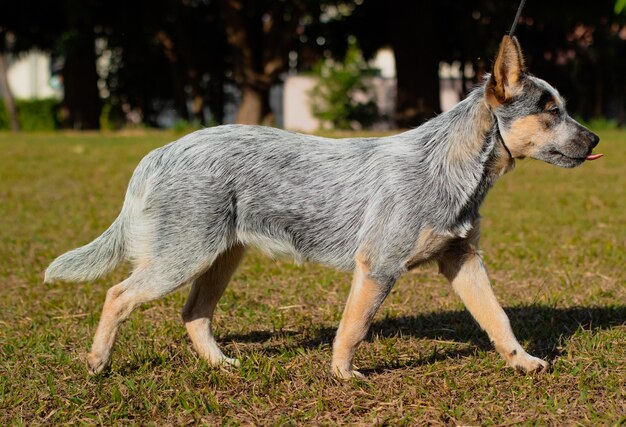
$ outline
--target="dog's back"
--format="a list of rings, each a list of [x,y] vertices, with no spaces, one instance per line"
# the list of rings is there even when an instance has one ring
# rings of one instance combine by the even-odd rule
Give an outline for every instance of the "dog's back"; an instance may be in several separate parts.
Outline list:
[[[366,247],[372,257],[389,257],[393,265],[380,261],[381,268],[394,269],[393,274],[400,274],[405,260],[423,228],[429,227],[451,236],[464,236],[477,214],[481,198],[473,195],[483,179],[484,153],[459,154],[446,135],[461,131],[454,126],[474,113],[478,93],[459,104],[455,120],[439,117],[417,129],[387,138],[328,139],[259,126],[229,125],[200,130],[151,152],[141,161],[132,178],[118,222],[118,254],[124,255],[96,269],[89,279],[105,273],[124,257],[142,265],[151,262],[161,266],[174,282],[194,276],[227,248],[236,243],[257,245],[267,252],[290,255],[297,260],[312,260],[342,269],[353,269],[356,254]],[[49,279],[64,278],[63,265],[73,269],[77,262],[52,264],[48,271]],[[454,156],[463,156],[461,168],[454,164]]]
[[[131,187],[142,188],[143,192],[131,201],[140,205],[142,229],[155,236],[154,256],[167,259],[178,258],[190,251],[200,251],[210,257],[236,242],[258,245],[268,252],[288,254],[300,259],[311,259],[341,268],[351,268],[365,212],[383,183],[381,161],[376,158],[375,142],[371,140],[343,141],[306,136],[270,128],[231,125],[202,130],[151,153],[142,161],[134,175]],[[143,248],[129,253],[131,257],[142,258]],[[146,239],[132,232],[134,241]],[[148,222],[153,230],[145,230]]]

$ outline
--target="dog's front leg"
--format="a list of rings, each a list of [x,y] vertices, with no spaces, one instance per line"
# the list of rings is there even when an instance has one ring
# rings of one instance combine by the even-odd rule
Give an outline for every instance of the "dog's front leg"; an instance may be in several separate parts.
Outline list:
[[[443,256],[439,262],[440,270],[450,281],[453,287],[477,322],[486,331],[498,352],[504,357],[508,365],[516,369],[528,372],[533,371],[545,371],[548,366],[547,362],[528,354],[518,342],[510,326],[509,319],[499,304],[493,292],[486,269],[479,254],[474,251],[462,252],[456,250]]]
[[[340,379],[359,378],[363,379],[364,375],[353,369],[353,357],[358,346],[365,337],[376,312],[388,294],[395,281],[392,277],[388,279],[371,276],[371,265],[365,260],[357,259],[352,286],[337,333],[333,346],[332,367],[333,374]]]

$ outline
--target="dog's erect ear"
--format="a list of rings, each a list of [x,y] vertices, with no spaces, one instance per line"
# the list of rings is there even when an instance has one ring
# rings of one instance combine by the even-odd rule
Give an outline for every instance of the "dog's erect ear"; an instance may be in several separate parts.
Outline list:
[[[523,55],[518,41],[516,37],[511,38],[507,34],[503,38],[494,64],[493,71],[489,85],[489,95],[494,96],[497,103],[502,103],[513,97],[519,89],[519,83],[525,70],[525,65]]]

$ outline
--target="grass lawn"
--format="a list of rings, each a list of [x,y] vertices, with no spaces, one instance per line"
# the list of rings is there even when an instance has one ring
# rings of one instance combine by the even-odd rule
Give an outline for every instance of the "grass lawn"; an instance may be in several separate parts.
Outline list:
[[[133,168],[149,150],[173,139],[173,134],[0,134],[0,425],[77,423],[96,424],[302,424],[484,424],[619,425],[626,421],[626,132],[608,131],[601,134],[604,158],[570,171],[531,160],[519,161],[516,170],[500,180],[483,205],[483,250],[497,295],[508,313],[517,336],[530,353],[553,362],[550,373],[523,375],[507,368],[433,264],[409,273],[399,281],[377,316],[368,341],[357,351],[356,364],[370,376],[368,381],[337,382],[328,375],[332,341],[350,285],[350,274],[311,264],[298,266],[287,260],[270,260],[251,249],[218,306],[216,335],[227,355],[242,358],[241,368],[212,369],[194,353],[179,316],[186,295],[184,291],[139,308],[122,327],[109,373],[90,378],[84,364],[107,288],[125,278],[128,266],[94,283],[43,285],[43,271],[53,258],[98,236],[116,218]]]

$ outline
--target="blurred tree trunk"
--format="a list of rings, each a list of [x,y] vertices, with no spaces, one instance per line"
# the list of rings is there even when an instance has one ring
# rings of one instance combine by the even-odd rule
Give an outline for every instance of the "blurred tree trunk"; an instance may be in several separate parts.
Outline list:
[[[63,73],[64,94],[63,105],[67,114],[65,121],[68,127],[82,130],[99,129],[101,105],[97,83],[98,79],[96,68],[95,41],[92,33],[85,37],[81,35],[80,40],[76,40],[66,58]]]
[[[271,110],[269,104],[269,88],[247,86],[241,87],[242,95],[242,99],[237,112],[236,121],[237,123],[248,124],[260,124],[271,125],[273,121]]]
[[[224,71],[225,67],[223,55],[219,59],[212,63],[210,71],[210,78],[208,90],[208,104],[211,114],[211,124],[222,124],[224,121],[224,105],[226,104]]]
[[[191,91],[190,95],[191,99],[191,109],[190,114],[193,121],[196,121],[201,124],[205,124],[204,113],[205,99],[201,90],[199,83],[199,79],[197,75],[197,70],[191,70],[188,72],[188,76],[191,81]]]
[[[288,65],[288,53],[293,44],[300,18],[304,12],[305,2],[289,2],[278,0],[265,1],[221,0],[221,8],[225,23],[227,39],[233,50],[233,79],[243,94],[236,117],[237,123],[252,124],[271,124],[273,119],[269,105],[269,92],[272,85],[277,83],[281,72],[285,71]]]
[[[184,75],[183,66],[180,62],[177,51],[181,47],[175,45],[173,40],[167,32],[162,30],[157,33],[156,37],[159,42],[162,45],[164,54],[168,61],[170,74],[174,96],[175,108],[181,118],[185,120],[189,119],[187,104],[187,97],[185,92]]]
[[[440,111],[440,89],[438,72],[439,68],[440,50],[435,15],[435,2],[430,1],[420,2],[413,0],[395,0],[392,15],[391,38],[395,56],[397,81],[396,125],[403,128],[414,127],[433,116]]]
[[[63,47],[65,51],[65,62],[62,74],[63,78],[64,94],[62,105],[65,116],[63,121],[65,126],[80,130],[99,129],[100,125],[101,101],[99,94],[96,64],[95,40],[93,12],[90,8],[91,4],[80,0],[66,0],[68,29],[61,37],[64,43]]]
[[[8,65],[5,53],[0,53],[0,87],[9,118],[12,131],[17,132],[20,130],[15,102],[8,81]]]
[[[198,65],[198,60],[201,53],[194,50],[193,36],[187,29],[185,16],[182,12],[183,3],[175,3],[174,12],[175,20],[174,24],[175,28],[175,34],[178,45],[176,50],[179,54],[181,62],[181,66],[184,66],[184,71],[182,76],[183,90],[182,94],[185,101],[185,107],[186,119],[204,124],[205,122],[203,113],[205,101],[204,95],[200,87],[200,82],[201,76]],[[189,92],[188,94],[185,85],[188,84]],[[188,108],[187,104],[188,98],[191,102]]]

